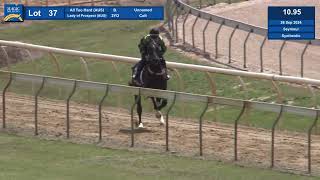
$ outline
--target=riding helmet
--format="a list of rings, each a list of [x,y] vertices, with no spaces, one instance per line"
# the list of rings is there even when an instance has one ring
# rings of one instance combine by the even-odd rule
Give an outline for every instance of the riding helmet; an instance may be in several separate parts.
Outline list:
[[[160,30],[157,28],[152,28],[149,33],[151,36],[158,36],[160,34]]]

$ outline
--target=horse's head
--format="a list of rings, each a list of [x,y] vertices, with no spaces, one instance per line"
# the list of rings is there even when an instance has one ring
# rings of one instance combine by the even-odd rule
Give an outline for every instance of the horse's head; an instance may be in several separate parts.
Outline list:
[[[156,39],[156,37],[152,37],[151,36],[150,41],[147,47],[147,60],[150,61],[160,61],[162,59],[161,55],[160,51],[161,53],[161,47],[157,44]]]
[[[156,42],[155,42],[152,38],[147,49],[148,54],[147,57],[147,68],[149,72],[149,73],[159,75],[163,75],[165,72],[165,67],[163,66],[164,62],[162,61],[164,61],[160,54],[160,48]]]

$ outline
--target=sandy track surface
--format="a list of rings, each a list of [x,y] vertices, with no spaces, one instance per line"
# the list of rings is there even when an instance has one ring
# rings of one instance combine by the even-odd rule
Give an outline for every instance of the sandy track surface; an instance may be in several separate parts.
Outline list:
[[[270,163],[271,132],[267,130],[240,126],[239,133],[239,162],[246,165],[268,167]],[[282,132],[277,131],[275,143],[275,167],[282,169],[293,169],[305,172],[307,163],[307,138],[305,134]],[[232,161],[233,157],[233,126],[225,124],[208,122],[206,121],[204,125],[204,135],[203,139],[204,147],[204,157],[227,161]],[[86,142],[94,143],[98,141],[98,116],[97,107],[93,105],[81,104],[71,102],[70,126],[71,139],[81,142]],[[183,155],[194,156],[198,156],[199,150],[199,142],[198,125],[196,120],[172,118],[170,120],[170,151]],[[34,125],[34,102],[33,98],[26,96],[18,96],[14,94],[8,94],[7,103],[7,122],[8,130],[15,132],[29,135],[33,135]],[[100,144],[107,147],[124,148],[128,148],[130,143],[130,135],[125,133],[119,132],[120,129],[130,127],[130,115],[127,110],[108,107],[104,107],[103,112],[103,142]],[[39,130],[40,136],[46,137],[61,138],[65,138],[66,107],[65,102],[40,98],[39,104]],[[164,126],[160,126],[153,114],[146,114],[143,118],[147,129],[152,132],[140,133],[135,135],[137,149],[152,150],[163,152],[165,151],[165,130]],[[312,158],[313,171],[320,172],[320,136],[313,136],[312,149],[313,160]]]
[[[237,20],[250,24],[267,28],[267,7],[271,5],[305,5],[316,6],[316,11],[320,11],[320,1],[314,0],[260,0],[253,0],[247,2],[237,3],[229,5],[225,4],[219,4],[215,6],[204,8],[203,10],[210,13]],[[304,48],[304,45],[299,43],[287,42],[282,54],[283,62],[283,73],[287,75],[300,76],[300,64],[301,54]],[[264,67],[266,72],[279,73],[279,50],[282,44],[282,41],[269,41],[267,40],[265,44],[263,53]],[[264,37],[252,34],[249,38],[247,44],[247,62],[249,70],[259,72],[260,70],[260,46]],[[314,46],[310,46],[305,55],[305,77],[320,79],[320,75],[319,71],[320,67],[319,59],[320,55],[320,47]],[[248,32],[237,30],[234,35],[232,41],[232,65],[243,68],[244,50],[244,42]],[[225,26],[221,30],[218,41],[219,56],[218,61],[226,63],[228,62],[228,54],[229,38],[233,29]],[[207,50],[214,58],[215,52],[215,35],[220,24],[210,23],[206,32],[206,44]],[[195,44],[197,48],[203,49],[203,44],[202,31],[207,21],[199,19],[195,27]],[[195,20],[195,16],[189,16],[189,17],[186,23],[186,42],[192,45],[192,26]],[[182,41],[182,30],[183,18],[178,19],[178,33],[181,44]],[[317,37],[320,38],[320,27],[317,23]],[[318,12],[316,19],[320,19],[320,15]]]

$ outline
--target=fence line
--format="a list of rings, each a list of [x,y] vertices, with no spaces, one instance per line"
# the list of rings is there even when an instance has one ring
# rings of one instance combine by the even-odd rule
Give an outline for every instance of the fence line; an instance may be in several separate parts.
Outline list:
[[[248,32],[246,39],[243,43],[244,49],[246,48],[247,41],[250,34],[254,34],[259,35],[265,38],[262,43],[260,47],[260,71],[264,72],[265,70],[262,53],[263,55],[264,44],[267,38],[268,33],[268,29],[258,26],[249,24],[239,21],[227,18],[217,15],[211,14],[191,6],[181,0],[167,0],[166,6],[168,11],[167,15],[167,19],[171,20],[168,25],[170,26],[169,31],[172,31],[172,36],[177,36],[172,38],[175,42],[179,42],[177,26],[178,22],[178,17],[181,17],[181,14],[187,14],[184,19],[183,24],[183,32],[182,36],[184,46],[186,42],[185,24],[189,16],[192,15],[197,19],[192,26],[192,41],[191,46],[194,47],[194,28],[200,28],[195,25],[199,18],[209,23],[212,22],[220,25],[215,35],[216,39],[215,44],[215,59],[219,58],[218,57],[218,35],[222,26],[230,27],[234,30],[231,35],[229,39],[229,45],[228,49],[229,51],[228,56],[229,60],[226,64],[231,64],[231,41],[233,34],[235,30],[240,30]],[[305,45],[300,60],[300,77],[303,77],[305,73],[304,66],[304,56],[306,52],[310,45],[316,46],[320,46],[320,39],[313,40],[290,40],[290,42],[300,43]],[[283,48],[282,46],[278,53],[280,58],[280,64],[278,69],[280,70],[279,74],[282,75],[282,70],[283,68],[281,56]],[[246,58],[247,54],[246,50],[244,50],[243,68],[247,68],[247,63]],[[206,31],[208,24],[206,24],[205,28],[202,29],[202,34]],[[206,48],[204,45],[202,50],[206,53]],[[171,12],[173,8],[175,11]],[[201,0],[198,1],[201,3]],[[173,17],[176,16],[176,19]]]
[[[167,62],[168,68],[179,69],[183,69],[187,70],[205,72],[222,74],[236,76],[246,77],[250,78],[263,79],[273,81],[287,82],[288,83],[304,84],[316,86],[320,86],[320,80],[308,78],[295,77],[291,76],[283,76],[272,74],[260,73],[241,71],[240,70],[226,69],[208,66],[188,64],[173,62]],[[0,40],[0,46],[4,46],[17,47],[30,50],[36,50],[45,52],[50,53],[62,54],[71,56],[75,56],[89,58],[99,59],[105,61],[116,62],[129,63],[131,64],[136,63],[141,59],[131,57],[112,55],[108,54],[96,53],[81,51],[64,49],[38,45],[36,45],[19,42]]]
[[[3,90],[3,128],[6,128],[5,124],[6,120],[6,95],[5,93],[13,81],[41,84],[35,96],[35,111],[34,117],[35,135],[38,135],[38,97],[42,89],[47,85],[51,85],[67,87],[73,87],[66,101],[67,105],[66,128],[66,137],[70,138],[70,123],[69,106],[70,100],[75,91],[80,88],[92,90],[97,90],[105,93],[99,103],[99,116],[98,120],[99,124],[99,141],[102,141],[101,113],[103,101],[108,97],[108,93],[123,93],[141,96],[165,98],[171,100],[172,102],[166,114],[166,150],[169,151],[169,135],[170,129],[168,125],[169,123],[169,114],[176,101],[189,102],[197,102],[206,104],[199,118],[199,153],[201,157],[203,154],[203,150],[202,123],[202,119],[208,108],[208,104],[223,105],[243,108],[235,121],[234,128],[234,160],[237,161],[238,151],[237,138],[238,140],[238,124],[239,120],[249,106],[253,109],[279,113],[274,123],[271,136],[272,137],[271,150],[272,151],[271,158],[271,166],[274,166],[274,140],[275,138],[274,133],[274,128],[276,124],[285,112],[292,114],[306,116],[315,118],[307,133],[308,137],[308,153],[307,170],[310,174],[312,169],[311,164],[311,159],[312,155],[311,150],[311,133],[319,117],[319,109],[315,109],[279,104],[267,103],[252,101],[247,101],[238,99],[226,98],[214,96],[208,96],[164,90],[150,89],[103,83],[62,78],[38,75],[5,71],[0,71],[0,73],[9,76],[9,78]],[[133,116],[133,109],[137,102],[132,105],[131,112],[131,129],[134,129]],[[134,131],[131,131],[131,146],[134,147]]]
[[[235,20],[217,15],[211,14],[191,6],[181,0],[168,0],[168,2],[167,2],[169,5],[173,3],[179,10],[184,10],[182,11],[188,12],[193,15],[206,20],[209,20],[218,24],[220,24],[224,21],[224,25],[233,28],[237,27],[241,30],[248,32],[250,32],[263,36],[267,36],[269,31],[265,28],[258,26],[244,23],[240,21]],[[314,45],[320,46],[320,39],[310,40],[291,40],[294,42],[301,43],[305,44],[310,43]]]

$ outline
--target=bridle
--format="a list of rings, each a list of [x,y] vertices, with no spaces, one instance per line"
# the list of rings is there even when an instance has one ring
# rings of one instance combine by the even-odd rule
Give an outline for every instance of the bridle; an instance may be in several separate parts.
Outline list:
[[[165,69],[163,67],[162,68],[160,62],[162,59],[163,58],[159,58],[159,57],[155,50],[156,50],[156,41],[155,43],[154,39],[151,38],[152,42],[151,43],[152,49],[152,53],[153,57],[152,60],[149,59],[151,59],[149,55],[148,57],[148,61],[157,61],[157,63],[159,63],[160,68],[161,67],[161,71],[162,72],[156,73],[155,72],[151,70],[150,65],[151,63],[148,64],[146,68],[148,72],[152,75],[162,76],[163,75],[166,73]]]

